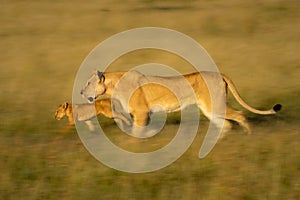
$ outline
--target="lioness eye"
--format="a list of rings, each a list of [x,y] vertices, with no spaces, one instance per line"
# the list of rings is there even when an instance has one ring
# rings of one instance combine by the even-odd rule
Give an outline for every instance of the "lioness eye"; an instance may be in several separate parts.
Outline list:
[[[90,85],[90,82],[88,82],[87,85]]]

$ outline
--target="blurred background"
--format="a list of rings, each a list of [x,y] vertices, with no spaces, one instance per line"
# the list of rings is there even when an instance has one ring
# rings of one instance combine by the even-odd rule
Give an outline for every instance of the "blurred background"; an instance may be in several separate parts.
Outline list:
[[[1,91],[0,106],[0,199],[249,199],[300,199],[300,127],[299,122],[300,100],[300,59],[299,55],[300,37],[300,3],[296,0],[263,0],[247,1],[231,0],[225,1],[169,0],[165,1],[147,0],[126,0],[56,1],[44,0],[40,1],[0,0],[0,70]],[[74,128],[66,127],[68,120],[56,121],[53,117],[57,106],[65,101],[71,102],[73,83],[78,69],[89,52],[102,41],[115,34],[129,29],[146,26],[170,28],[190,36],[202,45],[215,61],[221,72],[231,77],[246,102],[255,107],[265,109],[276,103],[283,104],[283,110],[275,116],[258,116],[245,111],[253,129],[253,135],[245,135],[237,124],[227,137],[218,143],[210,154],[203,160],[198,159],[198,152],[209,122],[203,118],[200,124],[199,132],[190,149],[178,160],[170,166],[155,172],[143,174],[130,174],[116,171],[105,166],[92,157],[83,146]],[[122,135],[112,120],[100,116],[99,120],[113,142],[126,149],[139,152],[165,145],[174,135],[179,126],[180,116],[176,113],[169,116],[166,126],[162,134],[147,141],[138,142],[133,145],[127,143],[128,136]],[[193,70],[185,61],[170,53],[151,50],[131,53],[122,57],[109,66],[108,71],[126,70],[144,63],[155,62],[172,66],[184,74]],[[239,109],[244,110],[230,97],[230,104]]]

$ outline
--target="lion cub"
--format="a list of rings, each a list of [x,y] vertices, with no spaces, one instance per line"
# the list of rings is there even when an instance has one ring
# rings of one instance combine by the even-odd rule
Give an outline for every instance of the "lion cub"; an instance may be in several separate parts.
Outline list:
[[[91,131],[95,130],[94,129],[94,125],[92,123],[91,119],[95,117],[100,114],[103,114],[105,117],[113,119],[122,127],[119,128],[123,129],[123,122],[130,126],[130,122],[122,112],[120,112],[121,105],[118,100],[107,98],[109,99],[103,99],[96,101],[95,100],[95,104],[70,104],[67,102],[65,102],[58,107],[55,114],[55,118],[58,120],[62,119],[65,115],[68,117],[70,125],[74,125],[75,121],[84,121],[88,126]],[[112,104],[113,102],[113,106],[115,117],[113,114],[112,108]]]

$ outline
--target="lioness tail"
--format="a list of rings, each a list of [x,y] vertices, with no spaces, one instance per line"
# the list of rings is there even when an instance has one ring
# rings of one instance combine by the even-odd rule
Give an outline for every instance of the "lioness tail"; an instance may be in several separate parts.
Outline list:
[[[279,104],[274,105],[272,109],[263,111],[261,110],[256,109],[250,106],[242,99],[237,90],[234,84],[231,80],[231,79],[226,76],[223,74],[221,74],[223,79],[228,86],[231,92],[240,105],[244,107],[246,109],[254,113],[264,115],[272,114],[276,114],[277,112],[281,110],[282,106],[283,105]]]

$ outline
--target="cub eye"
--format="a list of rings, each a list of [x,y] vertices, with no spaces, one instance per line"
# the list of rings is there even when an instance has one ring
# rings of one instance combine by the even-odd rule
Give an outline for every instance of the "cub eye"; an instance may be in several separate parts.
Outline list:
[[[90,82],[88,82],[87,85],[90,85]]]

